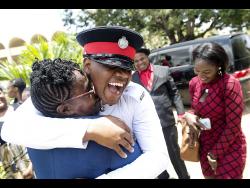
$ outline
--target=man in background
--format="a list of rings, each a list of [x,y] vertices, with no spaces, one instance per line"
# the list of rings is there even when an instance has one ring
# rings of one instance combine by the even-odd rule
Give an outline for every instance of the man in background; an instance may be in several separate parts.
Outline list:
[[[0,135],[0,160],[3,171],[1,175],[2,178],[11,179],[29,179],[33,178],[34,175],[32,169],[32,164],[30,161],[29,157],[28,157],[26,148],[22,146],[13,144],[6,142],[1,138],[1,134]],[[0,133],[1,133],[2,125],[3,124],[6,117],[11,115],[13,111],[13,107],[12,106],[8,106],[7,100],[5,96],[2,88],[0,86]]]
[[[162,66],[166,66],[171,67],[172,66],[171,59],[172,59],[171,56],[167,55],[165,55],[164,59],[162,61]]]
[[[137,71],[132,75],[132,81],[141,85],[149,92],[154,102],[158,115],[160,119],[165,140],[168,150],[171,161],[177,174],[180,179],[188,179],[190,178],[185,165],[184,161],[180,159],[180,149],[178,143],[178,135],[177,128],[175,125],[175,118],[172,109],[172,103],[175,106],[179,119],[182,120],[182,117],[185,113],[183,104],[179,93],[173,79],[170,75],[168,67],[164,66],[160,66],[151,64],[148,57],[151,51],[142,47],[141,49],[137,50],[134,58],[135,66]],[[169,175],[167,171],[165,171],[158,177],[161,179],[168,179]]]
[[[13,98],[14,98],[14,101],[12,105],[14,109],[15,111],[17,107],[22,104],[23,100],[22,102],[22,94],[25,88],[26,88],[26,84],[22,78],[17,78],[12,80],[11,80],[7,88],[7,91],[8,97]]]

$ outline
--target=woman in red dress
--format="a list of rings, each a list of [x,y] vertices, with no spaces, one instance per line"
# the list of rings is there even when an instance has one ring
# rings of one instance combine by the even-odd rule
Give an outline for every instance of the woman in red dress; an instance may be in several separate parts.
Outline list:
[[[193,52],[193,59],[195,63],[194,72],[198,75],[192,79],[189,84],[189,88],[192,104],[190,113],[186,113],[186,119],[189,125],[194,125],[199,126],[200,124],[199,118],[209,118],[211,122],[211,129],[207,130],[202,130],[200,134],[200,142],[201,146],[200,155],[200,161],[203,175],[207,179],[241,179],[245,165],[246,159],[246,140],[241,128],[241,122],[243,110],[243,98],[241,86],[238,80],[225,72],[228,64],[228,57],[224,49],[219,45],[215,43],[206,43],[197,47]]]

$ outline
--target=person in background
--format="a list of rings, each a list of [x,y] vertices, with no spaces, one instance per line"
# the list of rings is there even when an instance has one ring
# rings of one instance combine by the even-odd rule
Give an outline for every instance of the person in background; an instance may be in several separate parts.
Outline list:
[[[3,177],[7,179],[29,179],[33,178],[32,165],[29,158],[27,154],[27,149],[22,146],[9,143],[5,142],[1,137],[1,135],[0,136],[0,159],[3,171]],[[11,116],[13,111],[14,111],[12,106],[8,106],[7,100],[5,96],[2,88],[0,88],[0,133],[1,133],[2,125],[4,121],[7,116]]]
[[[206,179],[241,179],[246,161],[246,139],[241,128],[241,122],[243,110],[243,100],[242,89],[239,81],[232,76],[226,73],[226,69],[229,61],[228,57],[223,47],[216,43],[204,43],[195,48],[192,53],[193,59],[195,63],[194,72],[198,75],[192,79],[189,84],[189,89],[192,102],[190,111],[186,113],[185,118],[190,126],[202,126],[199,118],[209,118],[211,123],[211,129],[207,130],[202,130],[200,134],[200,162],[203,174]]]
[[[22,104],[24,100],[23,99],[23,95],[24,91],[26,88],[26,84],[22,78],[18,78],[11,80],[8,85],[7,89],[7,93],[8,97],[15,99],[11,105],[15,111],[21,104]],[[33,177],[32,166],[32,164],[30,160],[29,159],[28,165],[29,163],[27,170],[28,176]],[[20,152],[22,152],[26,153],[25,155],[29,155],[27,154],[27,150],[25,147],[21,146],[16,146],[19,147],[20,147]]]
[[[8,88],[7,86],[7,91],[8,97],[13,98],[14,98],[14,101],[12,105],[14,109],[15,110],[16,110],[18,106],[22,104],[23,100],[22,102],[22,94],[25,88],[26,88],[26,84],[22,78],[18,78],[11,80],[9,83]]]
[[[22,95],[22,102],[23,102],[28,98],[30,97],[30,87],[27,87],[23,90]]]
[[[172,59],[171,56],[167,55],[165,55],[165,59],[162,60],[162,66],[166,66],[171,67],[172,66],[171,59]]]
[[[180,149],[178,143],[178,134],[176,125],[176,121],[174,116],[172,108],[173,103],[175,107],[179,118],[182,122],[182,117],[185,113],[184,107],[179,93],[173,79],[170,75],[168,67],[160,66],[151,64],[149,59],[150,49],[142,48],[137,50],[134,58],[135,66],[137,71],[132,75],[132,81],[141,85],[149,92],[154,102],[158,115],[160,119],[163,132],[171,161],[177,174],[180,179],[188,179],[190,178],[188,173],[184,161],[180,157]],[[168,178],[168,172],[164,171],[158,178]]]
[[[144,88],[137,84],[130,82],[131,78],[131,71],[133,68],[133,60],[136,49],[140,48],[143,44],[143,38],[136,32],[126,28],[117,26],[103,26],[85,30],[77,35],[77,41],[84,47],[84,71],[92,81],[95,92],[101,101],[101,110],[99,115],[112,115],[124,121],[127,125],[133,134],[141,149],[142,153],[136,160],[125,166],[112,171],[104,173],[96,178],[155,178],[169,166],[168,161],[168,152],[165,143],[159,119],[155,110],[153,101]],[[9,119],[3,124],[2,138],[11,142],[23,144],[28,147],[39,149],[50,149],[58,147],[63,148],[67,147],[79,148],[88,150],[88,141],[92,140],[102,145],[118,151],[122,150],[121,145],[127,146],[132,145],[125,136],[127,131],[121,131],[119,128],[119,134],[113,130],[118,128],[110,123],[107,118],[103,117],[93,119],[55,118],[43,117],[34,107],[28,98],[15,113],[15,117],[25,120],[26,124],[18,127],[13,125],[13,120]],[[17,134],[12,131],[13,127],[19,129]],[[30,135],[19,134],[29,131]],[[74,160],[68,153],[69,161]],[[122,153],[123,158],[128,157]]]

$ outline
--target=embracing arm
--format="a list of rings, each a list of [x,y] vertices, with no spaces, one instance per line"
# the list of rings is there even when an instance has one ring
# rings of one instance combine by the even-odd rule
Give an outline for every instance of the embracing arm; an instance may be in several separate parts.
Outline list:
[[[59,147],[69,147],[82,148],[87,147],[82,144],[82,138],[85,133],[88,126],[90,120],[75,119],[73,120],[69,118],[61,119],[63,118],[54,118],[44,117],[33,105],[29,97],[16,111],[6,117],[2,130],[1,135],[5,141],[37,149],[49,149]]]
[[[94,141],[102,145],[115,150],[120,156],[124,157],[125,153],[120,148],[119,144],[130,150],[132,149],[131,145],[133,141],[129,128],[121,121],[112,117],[103,117],[92,119],[57,118],[53,118],[45,117],[38,111],[36,109],[29,98],[14,112],[7,117],[3,126],[1,134],[2,137],[5,141],[37,149],[67,148],[65,147],[74,148],[86,148],[89,140]],[[108,130],[110,131],[103,131]]]
[[[142,101],[129,100],[125,101],[131,103],[131,110],[133,114],[133,131],[141,149],[143,154],[139,156],[136,160],[129,164],[123,167],[117,169],[107,174],[104,174],[97,178],[109,178],[142,179],[155,178],[162,172],[167,169],[171,176],[174,170],[170,161],[161,126],[160,121],[157,114],[152,100],[149,94],[145,90],[145,95]]]

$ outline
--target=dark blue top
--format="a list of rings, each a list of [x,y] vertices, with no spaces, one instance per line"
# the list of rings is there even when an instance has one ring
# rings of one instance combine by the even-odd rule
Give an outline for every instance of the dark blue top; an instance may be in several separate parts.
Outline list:
[[[114,170],[132,162],[139,156],[143,153],[142,152],[137,142],[135,144],[133,153],[129,153],[125,148],[124,151],[127,155],[126,159],[120,157],[115,151],[100,145],[90,140],[86,149],[64,148],[59,148],[47,150],[40,150],[28,148],[28,153],[33,164],[33,168],[35,172],[38,179],[62,179],[85,178],[95,178],[103,174]]]

